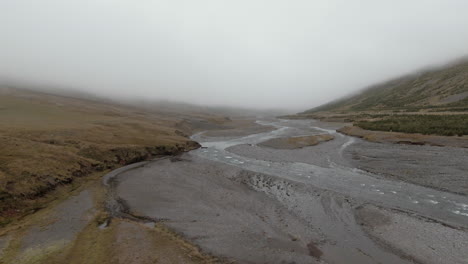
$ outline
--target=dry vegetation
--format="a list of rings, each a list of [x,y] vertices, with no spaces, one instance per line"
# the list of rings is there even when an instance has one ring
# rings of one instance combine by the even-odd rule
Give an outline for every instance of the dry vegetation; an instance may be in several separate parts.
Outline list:
[[[78,264],[83,263],[149,263],[177,263],[206,264],[223,263],[221,260],[203,253],[195,246],[163,225],[158,224],[153,228],[123,219],[114,219],[106,229],[101,230],[95,222],[91,222],[78,236],[74,242],[69,246],[51,253],[39,255],[38,263],[49,263],[53,264],[66,263],[74,263]],[[35,263],[29,260],[23,263]]]
[[[257,124],[255,119],[243,119],[239,120],[233,120],[227,125],[226,125],[220,129],[205,132],[203,135],[207,137],[238,137],[247,136],[252,134],[263,133],[271,131],[275,129],[274,127],[270,126]]]
[[[392,115],[377,120],[369,121],[359,121],[354,124],[364,129],[382,131],[390,131],[410,133],[418,133],[430,135],[459,136],[468,135],[468,114],[462,114],[460,115],[443,115],[445,116],[437,115]]]
[[[0,224],[6,224],[13,218],[32,212],[44,204],[36,202],[38,198],[62,185],[69,184],[95,172],[103,171],[123,165],[161,155],[173,154],[199,147],[197,143],[186,138],[198,124],[219,124],[227,120],[213,116],[198,114],[189,115],[180,113],[170,115],[159,111],[143,110],[133,107],[87,100],[9,89],[0,89]],[[189,118],[198,122],[188,122]]]
[[[258,144],[260,146],[268,147],[272,148],[281,149],[296,149],[319,144],[319,143],[329,141],[334,139],[333,135],[327,134],[322,135],[304,136],[299,137],[281,138],[276,138],[265,141]]]
[[[372,131],[366,130],[356,126],[346,126],[338,130],[338,132],[351,136],[362,138],[372,142],[385,143],[405,144],[420,145],[445,146],[456,147],[468,148],[468,136],[458,137],[451,137],[431,135],[415,134],[404,133],[398,132],[376,131]]]

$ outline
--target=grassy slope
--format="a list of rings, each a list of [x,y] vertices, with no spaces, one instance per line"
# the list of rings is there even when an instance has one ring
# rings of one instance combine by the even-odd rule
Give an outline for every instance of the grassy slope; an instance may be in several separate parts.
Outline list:
[[[159,155],[172,154],[197,147],[196,143],[185,137],[193,126],[179,126],[183,120],[191,116],[182,114],[170,115],[119,105],[38,93],[0,88],[0,223],[29,212],[39,205],[34,200],[53,190],[58,186],[72,182],[90,174]],[[200,114],[191,118],[204,121],[206,123],[221,122],[214,117]]]
[[[383,118],[379,120],[371,121],[360,121],[354,124],[366,130],[389,131],[411,133],[419,133],[429,135],[457,136],[468,135],[468,115],[396,115]]]
[[[431,109],[468,111],[468,60],[456,64],[418,74],[410,75],[369,87],[357,95],[339,100],[316,108],[305,111],[304,114],[310,114],[323,111],[376,111],[389,110],[396,111],[400,110],[404,111],[408,111],[424,109]]]
[[[468,60],[464,60],[455,64],[417,74],[409,75],[370,87],[356,95],[338,100],[306,111],[290,118],[311,118],[324,119],[330,121],[338,121],[353,122],[358,126],[369,130],[392,131],[450,136],[455,135],[468,135]]]

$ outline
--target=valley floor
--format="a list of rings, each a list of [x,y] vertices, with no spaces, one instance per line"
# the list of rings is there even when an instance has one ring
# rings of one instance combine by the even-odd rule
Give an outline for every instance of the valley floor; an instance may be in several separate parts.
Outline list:
[[[467,263],[468,232],[468,188],[466,178],[468,149],[460,148],[380,143],[370,142],[335,132],[342,124],[303,120],[260,120],[254,123],[240,125],[237,129],[195,134],[192,139],[202,144],[202,148],[174,157],[139,163],[109,174],[103,180],[103,184],[90,184],[75,191],[75,195],[20,221],[17,226],[10,226],[0,237],[0,247],[3,263],[128,263],[419,263]],[[316,145],[297,148],[280,148],[261,143],[277,138],[300,138],[328,134],[332,139]],[[420,185],[442,187],[437,189],[424,187]]]

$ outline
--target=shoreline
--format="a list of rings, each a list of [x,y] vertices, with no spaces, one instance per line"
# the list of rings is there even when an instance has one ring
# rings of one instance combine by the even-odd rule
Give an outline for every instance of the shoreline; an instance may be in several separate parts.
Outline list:
[[[38,248],[33,257],[55,260],[48,263],[79,263],[80,259],[90,262],[110,263],[117,259],[129,260],[135,257],[167,259],[166,263],[177,263],[176,257],[184,257],[186,263],[228,263],[232,259],[250,261],[269,260],[272,264],[281,259],[300,262],[337,261],[344,254],[351,263],[374,263],[369,259],[396,260],[406,263],[406,256],[418,258],[419,244],[400,246],[397,235],[390,235],[377,243],[380,233],[399,227],[398,232],[412,241],[417,238],[414,234],[424,234],[422,244],[435,243],[435,247],[444,255],[448,252],[443,246],[446,240],[436,242],[439,235],[461,232],[445,224],[454,222],[452,218],[440,217],[438,208],[433,215],[425,212],[433,205],[424,205],[423,209],[415,209],[410,201],[401,204],[391,191],[396,189],[403,198],[407,189],[400,190],[390,182],[377,181],[371,178],[361,178],[357,183],[366,183],[366,188],[361,184],[346,184],[342,186],[352,186],[350,192],[335,190],[325,182],[317,185],[312,179],[327,176],[330,169],[330,177],[343,170],[326,167],[311,171],[302,167],[292,167],[283,173],[285,159],[267,164],[262,163],[264,156],[251,150],[271,152],[280,158],[289,157],[293,163],[298,157],[314,155],[326,161],[328,155],[320,155],[321,151],[336,152],[335,162],[350,156],[341,156],[339,149],[349,138],[328,129],[336,138],[313,148],[277,149],[258,148],[247,144],[246,152],[253,155],[252,159],[261,160],[248,165],[249,158],[243,159],[215,148],[201,149],[134,163],[115,169],[88,182],[88,187],[82,186],[69,198],[23,220],[21,227],[6,234],[13,238],[7,248],[7,260],[11,261],[30,257],[14,246],[24,242],[31,243],[31,237],[42,237],[42,241],[32,241]],[[91,194],[95,206],[80,216],[90,215],[84,224],[71,224],[66,213],[78,205],[69,201],[84,199]],[[53,253],[47,253],[47,243],[58,241],[56,236],[44,238],[46,233],[60,236],[72,236],[65,246],[57,247]],[[368,148],[382,149],[382,145],[356,140],[359,144],[356,149],[364,155],[371,155]],[[291,135],[304,134],[296,128],[310,129],[310,122],[302,124],[290,124]],[[424,194],[432,194],[431,189],[414,198],[422,203],[428,199]],[[458,255],[450,257],[452,264],[465,253],[454,246]],[[371,184],[387,195],[384,199],[370,188]],[[229,141],[228,132],[224,131],[217,139]],[[402,148],[425,152],[419,147],[407,146]],[[257,171],[252,165],[264,165],[266,170]],[[423,232],[423,226],[434,230],[429,235]],[[384,223],[378,219],[394,219],[398,224],[392,222]],[[255,252],[248,257],[243,253],[246,249]],[[259,134],[253,143],[261,142],[263,136]],[[71,228],[57,229],[59,225],[71,225]],[[459,201],[450,194],[446,193],[447,199]],[[259,231],[268,239],[258,239]],[[250,132],[257,132],[256,128],[245,128]],[[422,226],[411,233],[413,226]],[[49,212],[58,212],[58,218]],[[415,186],[413,190],[426,190]],[[171,253],[166,253],[166,248],[171,248]],[[273,233],[270,228],[281,230]],[[334,129],[340,126],[328,124]],[[342,180],[350,179],[344,174]],[[387,199],[396,199],[394,204]],[[396,146],[386,148],[403,149]],[[437,199],[443,206],[445,201]],[[360,205],[364,209],[356,211]],[[401,212],[394,209],[402,207]],[[252,136],[243,139],[252,140]],[[226,229],[226,224],[233,228]]]
[[[447,147],[468,148],[468,137],[430,135],[425,135],[417,133],[390,132],[384,131],[376,131],[363,129],[357,126],[345,126],[337,130],[337,132],[350,136],[360,138],[366,140],[370,142],[383,143],[397,144],[418,145],[425,145],[441,147]]]
[[[146,150],[143,153],[133,152],[134,157],[129,157],[128,163],[120,165],[122,162],[114,163],[111,168],[103,171],[95,167],[87,168],[83,168],[80,170],[87,172],[77,177],[71,178],[72,180],[62,183],[57,183],[56,185],[52,185],[47,189],[38,194],[31,199],[26,197],[22,200],[15,199],[14,197],[10,199],[6,198],[1,203],[10,204],[11,210],[15,210],[15,204],[20,203],[24,200],[26,200],[26,204],[21,204],[21,211],[15,211],[11,212],[7,211],[2,212],[1,218],[0,229],[7,228],[11,223],[29,216],[43,209],[48,207],[50,203],[58,199],[66,199],[68,195],[60,193],[70,190],[79,189],[82,185],[88,181],[102,180],[108,174],[124,168],[128,166],[133,166],[142,162],[147,162],[160,157],[173,157],[192,150],[200,148],[198,142],[188,139],[183,145],[183,142],[175,144],[170,150],[166,149],[166,146],[152,146],[142,147]],[[153,154],[153,149],[163,152],[160,154]],[[109,151],[109,154],[112,154],[119,155]]]
[[[40,260],[49,263],[80,263],[85,259],[96,261],[100,263],[114,263],[115,253],[121,257],[132,259],[134,254],[138,257],[145,257],[152,260],[155,256],[171,259],[172,264],[180,258],[189,261],[183,263],[225,263],[218,258],[202,251],[193,243],[158,220],[147,219],[127,210],[125,201],[118,199],[113,190],[118,184],[118,176],[151,163],[167,159],[174,159],[183,154],[199,148],[194,148],[168,155],[154,157],[149,160],[132,163],[108,171],[95,173],[90,177],[84,177],[82,182],[71,185],[62,186],[46,194],[43,198],[51,201],[41,202],[44,207],[32,213],[24,215],[0,228],[0,262],[11,263],[28,263]],[[147,244],[144,249],[137,248],[138,254],[129,249],[127,245],[111,239],[112,236],[123,236],[127,239],[135,239],[134,232],[145,237],[143,242]],[[177,253],[154,253],[168,248]],[[84,250],[88,253],[85,258],[78,253]],[[115,247],[124,247],[118,252],[112,253]],[[65,241],[56,239],[60,237],[66,237]],[[141,237],[133,243],[140,243]],[[72,186],[74,190],[68,191]],[[112,209],[121,209],[116,211]]]

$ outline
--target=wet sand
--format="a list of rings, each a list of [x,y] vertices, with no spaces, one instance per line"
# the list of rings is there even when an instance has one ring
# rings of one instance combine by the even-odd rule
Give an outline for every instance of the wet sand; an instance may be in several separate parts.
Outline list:
[[[398,181],[410,182],[415,184],[462,195],[468,195],[468,148],[463,148],[408,145],[374,143],[363,140],[357,140],[344,154],[347,161],[354,167],[370,172],[376,177]]]
[[[207,253],[242,263],[320,263],[317,261],[344,263],[375,263],[373,258],[387,259],[387,263],[406,263],[401,258],[378,248],[356,225],[346,222],[353,219],[352,202],[335,193],[321,190],[306,185],[276,177],[244,170],[234,166],[205,160],[196,156],[184,154],[180,161],[172,162],[167,159],[119,175],[119,182],[117,190],[121,199],[125,200],[133,215],[144,215],[156,222],[160,221],[202,248]]]
[[[92,196],[88,190],[84,190],[62,202],[48,212],[41,212],[35,217],[35,221],[30,225],[20,226],[23,230],[13,230],[0,239],[1,243],[3,239],[2,251],[0,255],[0,263],[40,263],[47,259],[47,255],[59,252],[73,242],[78,234],[90,223],[94,216],[95,212]]]
[[[120,175],[117,190],[120,198],[124,200],[129,207],[131,215],[143,215],[152,219],[156,222],[161,221],[166,225],[183,235],[207,252],[214,255],[243,262],[270,263],[280,260],[287,262],[296,261],[303,263],[309,262],[313,260],[308,251],[307,244],[320,240],[309,227],[285,208],[269,197],[250,188],[243,182],[243,178],[250,176],[249,172],[230,166],[208,161],[189,154],[181,156],[180,161],[162,160],[128,172]],[[301,239],[292,239],[301,235]]]
[[[440,156],[423,155],[428,152],[420,146],[398,145],[388,145],[367,142],[337,133],[338,124],[304,121],[265,121],[259,123],[277,128],[271,131],[236,137],[225,132],[222,137],[209,137],[199,134],[194,137],[204,148],[183,155],[178,159],[158,161],[118,175],[116,193],[125,202],[132,214],[145,217],[156,222],[160,221],[182,235],[208,253],[241,263],[429,263],[442,258],[448,261],[443,263],[459,263],[465,256],[463,245],[468,225],[468,197],[423,187],[384,176],[391,171],[399,175],[398,168],[413,165],[416,169],[421,166],[421,176],[428,173],[422,166],[430,161],[430,173],[464,179],[464,154],[458,163],[445,163],[458,149],[437,147]],[[315,146],[298,149],[277,149],[261,147],[257,144],[276,138],[322,134],[326,132],[336,137],[332,140]],[[357,159],[356,155],[371,155],[378,151],[385,153],[376,165]],[[407,244],[397,240],[398,236],[405,237]],[[434,178],[428,177],[427,181],[435,185]],[[412,152],[412,160],[403,154]],[[433,248],[430,255],[423,248]],[[457,189],[447,184],[446,189]],[[361,168],[368,164],[367,172]],[[424,234],[429,228],[431,235]],[[381,219],[390,219],[388,223]]]
[[[359,223],[363,228],[377,243],[390,248],[388,249],[397,252],[401,255],[417,263],[429,263],[433,264],[446,263],[466,263],[468,260],[468,233],[464,231],[424,218],[398,211],[381,209],[377,207],[369,205],[358,209],[356,214]]]

